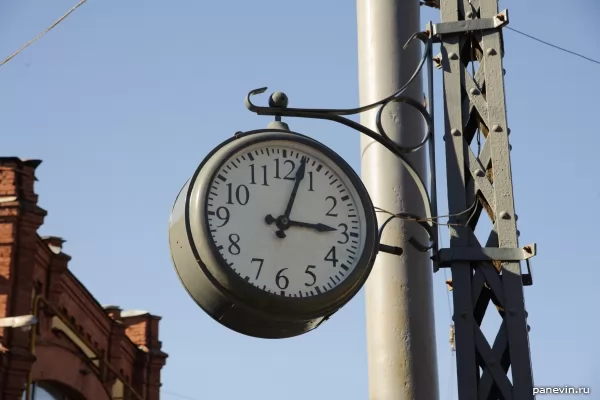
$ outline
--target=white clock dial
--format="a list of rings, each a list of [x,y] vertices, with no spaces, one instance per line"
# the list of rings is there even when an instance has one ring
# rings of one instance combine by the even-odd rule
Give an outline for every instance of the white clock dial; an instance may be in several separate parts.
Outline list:
[[[341,284],[356,267],[365,246],[366,228],[364,207],[356,190],[341,168],[321,152],[300,143],[287,141],[269,141],[250,146],[227,159],[209,184],[206,211],[211,237],[219,253],[232,270],[249,283],[262,290],[284,297],[309,297],[323,294]],[[284,217],[295,183],[295,178],[304,162],[304,173],[297,190],[287,222]],[[288,228],[282,231],[278,227],[283,223]]]

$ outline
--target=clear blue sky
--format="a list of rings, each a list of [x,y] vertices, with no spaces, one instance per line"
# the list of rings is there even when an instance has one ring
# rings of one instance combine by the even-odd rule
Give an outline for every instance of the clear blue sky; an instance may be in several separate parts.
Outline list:
[[[324,326],[302,337],[281,341],[258,340],[233,333],[214,322],[197,307],[182,288],[172,267],[167,242],[167,222],[175,195],[208,151],[236,131],[264,127],[269,120],[244,110],[243,99],[249,90],[263,86],[287,92],[295,106],[350,107],[358,105],[355,1],[224,1],[90,0],[63,23],[0,69],[1,155],[44,159],[38,171],[40,203],[49,213],[41,232],[66,238],[65,251],[73,256],[70,267],[101,303],[145,309],[162,316],[161,339],[170,356],[163,375],[164,399],[178,399],[173,393],[196,399],[367,399],[364,296],[357,297]],[[522,243],[538,242],[540,254],[533,261],[535,285],[526,289],[535,382],[539,385],[593,385],[600,392],[600,351],[597,340],[600,272],[596,255],[600,196],[597,157],[599,127],[597,120],[600,66],[558,51],[505,30],[505,68],[516,204]],[[553,0],[507,1],[499,6],[510,10],[512,27],[598,59],[600,52],[597,27],[600,5],[596,0],[564,2]],[[72,7],[77,0],[5,0],[0,7],[0,59],[9,55]],[[448,399],[448,386],[456,374],[448,345],[449,310],[443,272],[434,275],[441,400]],[[330,145],[359,170],[359,133],[325,122],[292,120],[292,127]],[[440,214],[446,213],[444,161],[439,159]],[[421,21],[439,21],[438,11],[426,9]],[[441,100],[441,73],[436,71],[437,99]],[[498,327],[498,320],[484,322],[487,333]],[[442,131],[442,108],[439,102],[437,128]]]

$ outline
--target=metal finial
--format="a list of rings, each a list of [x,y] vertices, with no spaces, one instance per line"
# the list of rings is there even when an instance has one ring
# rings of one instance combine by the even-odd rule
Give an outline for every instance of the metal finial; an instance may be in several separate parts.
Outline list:
[[[269,101],[269,106],[275,108],[287,108],[288,104],[288,98],[286,94],[282,92],[275,92],[270,96]]]

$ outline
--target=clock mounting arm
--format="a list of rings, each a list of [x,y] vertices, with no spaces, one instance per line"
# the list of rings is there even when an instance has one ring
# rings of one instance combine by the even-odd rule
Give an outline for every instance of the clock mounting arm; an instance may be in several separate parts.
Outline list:
[[[388,222],[396,217],[415,221],[425,229],[429,237],[429,244],[423,244],[413,236],[407,241],[419,251],[424,252],[431,251],[436,271],[438,267],[436,262],[438,250],[437,230],[434,224],[437,213],[437,197],[435,167],[434,131],[433,120],[433,58],[432,47],[433,39],[431,31],[415,33],[406,43],[405,48],[415,39],[421,40],[425,45],[423,56],[415,71],[408,81],[398,90],[391,95],[377,102],[361,107],[349,109],[331,109],[287,108],[287,96],[281,93],[275,93],[271,96],[268,107],[258,106],[251,101],[251,97],[266,92],[266,87],[253,90],[248,93],[245,101],[247,109],[259,115],[274,116],[278,122],[283,117],[292,117],[327,120],[339,123],[366,135],[379,143],[392,153],[397,156],[416,184],[425,205],[425,216],[417,216],[410,214],[391,214],[387,221],[380,227],[379,238]],[[382,111],[389,103],[402,103],[411,107],[420,113],[426,123],[426,131],[420,143],[412,146],[403,146],[393,141],[386,133],[382,123]],[[429,101],[425,105],[409,97],[402,95],[421,71],[426,62],[428,66]],[[422,148],[428,145],[430,163],[429,168],[431,193],[427,190],[426,185],[406,155]],[[345,116],[359,114],[367,111],[379,107],[376,116],[376,131],[349,119]],[[402,249],[394,246],[390,246],[380,243],[379,250],[385,252],[398,255],[402,254]],[[376,212],[387,212],[376,207]]]

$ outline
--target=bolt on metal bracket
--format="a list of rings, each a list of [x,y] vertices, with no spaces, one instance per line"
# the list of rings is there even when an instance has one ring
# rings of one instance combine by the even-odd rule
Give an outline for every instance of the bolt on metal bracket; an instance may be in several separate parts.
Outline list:
[[[380,243],[379,246],[379,250],[380,252],[384,252],[390,254],[399,256],[403,254],[403,249],[397,246],[393,246],[387,245]]]
[[[436,24],[430,23],[429,25],[433,36],[437,37],[448,34],[455,34],[465,32],[495,29],[506,25],[509,23],[508,10],[506,9],[491,18],[487,18],[464,20],[459,21],[438,23]]]
[[[440,249],[438,255],[440,266],[453,261],[517,261],[528,260],[536,255],[536,244],[535,243],[519,248],[492,248],[462,247]]]

